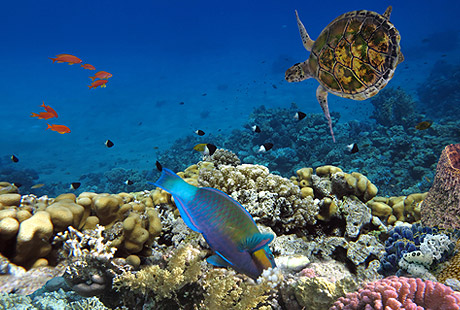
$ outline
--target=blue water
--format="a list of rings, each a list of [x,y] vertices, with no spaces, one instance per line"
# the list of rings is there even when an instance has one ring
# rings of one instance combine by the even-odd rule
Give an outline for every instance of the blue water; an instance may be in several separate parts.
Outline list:
[[[267,107],[288,107],[294,101],[306,113],[322,113],[314,95],[318,83],[313,80],[289,85],[284,79],[284,71],[293,64],[305,60],[308,56],[301,43],[294,14],[296,8],[310,34],[314,40],[323,28],[338,15],[350,10],[367,9],[383,13],[388,5],[393,5],[391,21],[401,33],[405,63],[398,68],[390,86],[400,86],[415,96],[417,87],[426,79],[434,63],[441,58],[459,64],[459,39],[458,1],[217,1],[27,1],[3,1],[0,13],[0,88],[2,117],[0,121],[0,163],[2,167],[29,168],[36,170],[40,176],[36,183],[73,182],[83,174],[104,171],[114,167],[130,169],[153,169],[157,153],[167,149],[177,139],[190,134],[198,128],[210,133],[220,132],[224,134],[243,125],[254,108],[263,104]],[[78,65],[54,64],[49,58],[61,53],[72,54],[95,67],[113,74],[106,88],[88,89],[94,71],[85,70]],[[329,96],[329,110],[341,112],[341,122],[353,119],[368,119],[371,107],[369,101],[360,102]],[[50,123],[67,125],[73,132],[62,135],[46,129],[46,121],[29,117],[31,112],[40,112],[42,100],[59,112],[59,119],[50,119]],[[104,144],[108,138],[116,145],[109,150]],[[21,160],[14,164],[9,160],[13,153]]]

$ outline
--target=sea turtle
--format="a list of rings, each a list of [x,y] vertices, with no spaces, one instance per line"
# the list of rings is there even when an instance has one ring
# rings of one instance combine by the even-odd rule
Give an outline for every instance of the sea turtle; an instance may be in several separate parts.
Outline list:
[[[320,34],[315,42],[310,38],[296,11],[297,23],[304,47],[311,52],[309,58],[304,62],[296,64],[286,71],[285,77],[288,82],[298,82],[310,78],[315,78],[320,84],[316,92],[317,99],[327,119],[332,137],[335,142],[326,94],[331,93],[341,97],[357,100],[364,100],[377,94],[392,78],[397,65],[402,62],[404,58],[400,50],[400,33],[389,20],[392,9],[390,5],[382,16],[374,11],[361,10],[348,12],[334,19]]]

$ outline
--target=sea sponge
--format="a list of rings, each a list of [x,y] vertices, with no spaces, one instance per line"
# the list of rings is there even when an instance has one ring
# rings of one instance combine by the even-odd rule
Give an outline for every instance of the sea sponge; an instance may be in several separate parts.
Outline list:
[[[16,254],[13,258],[13,262],[17,264],[31,266],[39,258],[45,257],[51,250],[51,245],[49,240],[53,234],[53,223],[52,225],[50,214],[45,211],[38,211],[30,218],[23,221],[20,225],[17,237],[16,248]]]
[[[360,173],[356,172],[352,172],[351,174],[345,173],[338,171],[338,173],[333,174],[331,178],[331,189],[333,194],[340,198],[344,196],[354,195],[364,202],[366,202],[375,197],[378,191],[377,187],[367,179],[367,177]]]
[[[1,194],[0,197],[0,207],[19,206],[21,199],[21,195],[19,194],[11,193],[7,193],[5,194]]]
[[[110,228],[118,218],[119,220],[119,216],[118,212],[120,207],[123,203],[123,199],[116,195],[103,194],[99,194],[93,197],[93,209],[96,215],[100,219],[100,224]]]
[[[85,209],[84,207],[76,203],[70,198],[63,198],[52,204],[45,209],[50,214],[54,229],[56,232],[60,232],[66,230],[68,226],[72,226],[77,229],[80,229],[86,219],[83,216]]]
[[[19,223],[17,219],[12,217],[6,217],[1,220],[0,221],[0,240],[5,241],[3,240],[8,240],[15,236],[17,233],[19,229]]]
[[[321,166],[316,168],[316,175],[319,176],[329,176],[334,174],[338,172],[343,172],[341,168],[335,166],[329,165],[324,165],[326,166]]]
[[[433,226],[437,226],[447,228],[460,228],[460,144],[452,144],[445,147],[441,155],[437,165],[435,178],[426,198],[423,201],[421,205],[421,220],[424,225]]]

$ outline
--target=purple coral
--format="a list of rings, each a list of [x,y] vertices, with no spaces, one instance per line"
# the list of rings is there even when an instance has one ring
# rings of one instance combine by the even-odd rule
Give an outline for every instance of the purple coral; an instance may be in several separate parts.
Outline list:
[[[426,198],[423,201],[421,207],[421,222],[426,226],[438,226],[444,228],[460,228],[460,144],[452,144],[445,147],[441,155],[437,165],[435,178]]]
[[[392,276],[377,281],[366,284],[364,288],[358,290],[357,292],[349,293],[344,297],[339,298],[329,310],[356,310],[360,309],[365,310],[393,310],[397,309],[418,310],[428,309],[435,310],[456,310],[460,309],[460,293],[454,291],[449,287],[440,283],[418,278],[411,278]]]

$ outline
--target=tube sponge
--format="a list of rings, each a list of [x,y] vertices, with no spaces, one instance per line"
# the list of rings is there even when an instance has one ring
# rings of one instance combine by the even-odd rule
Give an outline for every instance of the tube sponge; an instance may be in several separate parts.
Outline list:
[[[460,144],[452,144],[445,147],[441,155],[437,165],[435,178],[427,196],[422,203],[421,208],[421,220],[424,225],[431,226],[437,226],[445,228],[460,228]]]

